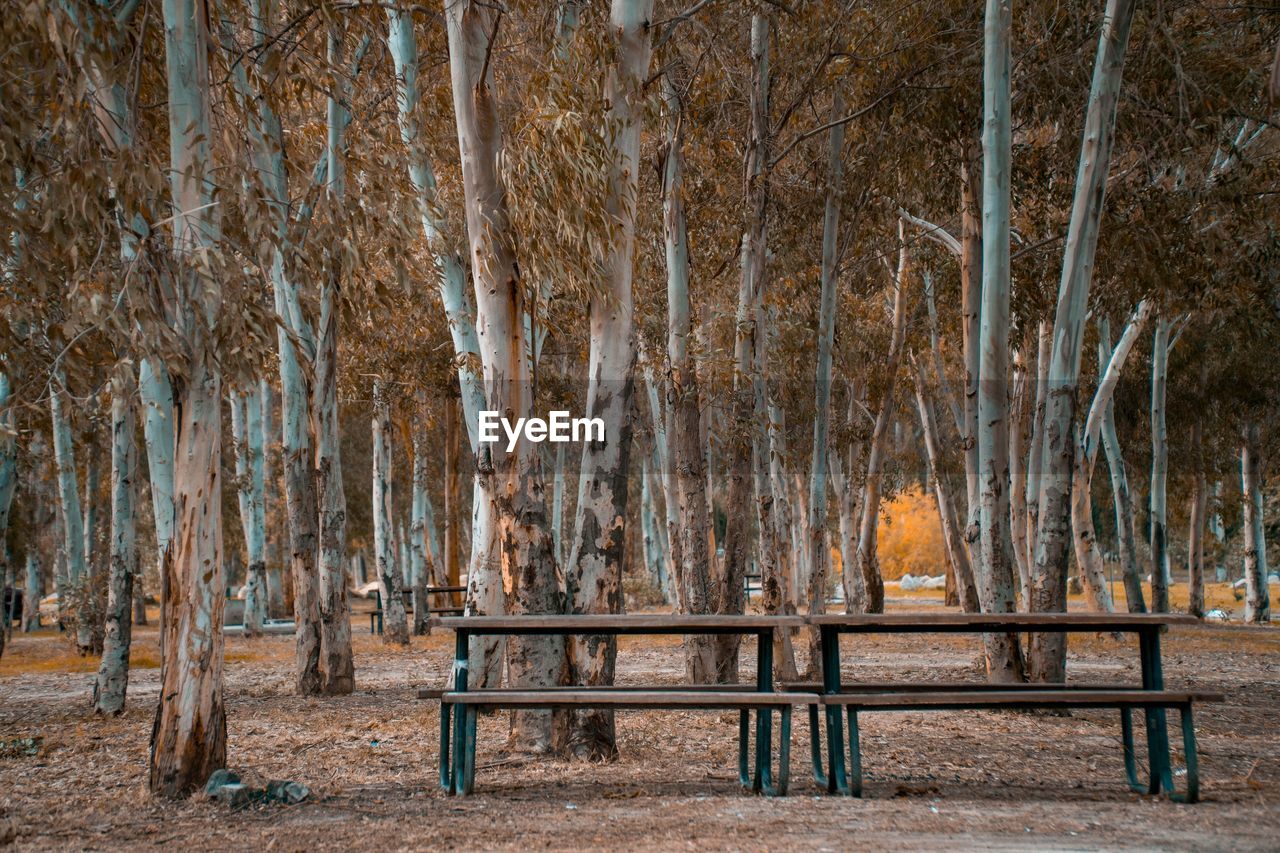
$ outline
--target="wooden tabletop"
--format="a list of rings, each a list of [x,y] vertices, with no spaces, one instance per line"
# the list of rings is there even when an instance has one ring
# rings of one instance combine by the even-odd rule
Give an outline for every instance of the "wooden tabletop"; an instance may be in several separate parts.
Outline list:
[[[434,624],[446,629],[489,635],[576,634],[678,634],[747,634],[771,631],[777,628],[798,628],[804,626],[804,618],[797,616],[746,615],[684,615],[674,614],[604,615],[544,615],[443,617],[432,620]]]
[[[813,625],[834,627],[843,632],[878,632],[893,633],[1014,631],[1131,632],[1147,628],[1198,623],[1196,617],[1181,614],[1075,613],[1034,613],[974,614],[947,612],[936,613],[924,612],[907,613],[897,612],[884,614],[826,614],[807,617],[806,622]]]

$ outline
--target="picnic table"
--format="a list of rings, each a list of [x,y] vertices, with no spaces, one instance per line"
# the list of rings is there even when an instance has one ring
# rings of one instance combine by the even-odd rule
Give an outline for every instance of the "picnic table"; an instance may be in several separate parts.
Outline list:
[[[818,702],[810,705],[811,749],[815,780],[829,791],[860,796],[862,781],[858,712],[876,711],[1066,708],[1115,708],[1120,709],[1125,771],[1131,789],[1153,795],[1165,790],[1175,799],[1193,802],[1199,798],[1199,782],[1192,704],[1197,701],[1221,701],[1223,696],[1204,692],[1165,691],[1159,637],[1170,625],[1197,624],[1192,616],[1164,614],[1062,613],[963,614],[957,613],[891,613],[860,615],[813,615],[806,620],[820,630],[823,680]],[[1076,632],[1137,634],[1141,666],[1141,685],[1008,684],[994,683],[935,684],[871,684],[843,681],[838,638],[845,633],[1020,633],[1024,632]],[[1165,712],[1169,707],[1180,710],[1188,789],[1184,795],[1175,794]],[[1140,782],[1136,772],[1131,715],[1132,708],[1144,709],[1149,769],[1148,782]],[[822,760],[818,707],[825,710],[827,761]],[[848,723],[848,767],[845,762],[843,710]]]
[[[793,616],[685,616],[665,615],[543,615],[443,617],[435,623],[456,633],[452,689],[440,695],[440,783],[445,790],[455,794],[470,794],[474,784],[477,714],[481,708],[512,708],[543,709],[566,708],[739,710],[739,779],[744,787],[772,795],[785,794],[788,785],[791,710],[794,705],[817,700],[817,696],[775,691],[772,676],[774,631],[802,627],[803,619]],[[709,635],[716,633],[757,637],[757,676],[755,685],[649,685],[638,687],[570,687],[473,689],[469,684],[469,639],[481,635],[533,636],[544,635]],[[777,775],[773,774],[772,711],[781,713]],[[749,759],[750,712],[756,711],[754,770]]]
[[[861,796],[863,786],[858,713],[876,711],[1103,708],[1120,710],[1125,774],[1131,789],[1146,795],[1167,791],[1173,799],[1194,803],[1200,792],[1192,707],[1196,701],[1222,701],[1222,695],[1199,691],[1168,691],[1164,686],[1159,636],[1172,625],[1196,624],[1194,617],[1164,614],[1056,613],[963,614],[949,612],[795,616],[553,615],[445,617],[433,623],[456,632],[452,689],[419,691],[419,698],[440,699],[440,782],[451,794],[470,794],[474,783],[477,712],[485,708],[734,709],[739,711],[739,778],[745,788],[772,795],[785,795],[789,781],[789,745],[792,705],[808,705],[813,773],[819,786],[830,792]],[[1137,634],[1141,668],[1141,685],[897,682],[845,682],[842,676],[839,639],[842,634],[891,633],[1028,633],[1072,632]],[[646,635],[738,634],[757,638],[757,677],[754,685],[589,686],[473,689],[468,682],[470,637],[485,635]],[[772,660],[774,632],[815,625],[820,634],[822,683],[773,685]],[[1165,710],[1172,708],[1180,711],[1187,777],[1185,794],[1175,793]],[[1131,714],[1136,707],[1144,711],[1149,775],[1146,782],[1138,780]],[[777,775],[773,773],[772,711],[780,714]],[[750,711],[756,711],[754,769],[749,765]],[[827,757],[823,757],[821,708],[825,713]]]

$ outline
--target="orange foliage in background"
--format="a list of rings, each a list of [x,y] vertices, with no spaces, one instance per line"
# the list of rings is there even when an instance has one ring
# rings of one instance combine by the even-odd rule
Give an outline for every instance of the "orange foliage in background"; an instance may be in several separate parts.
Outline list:
[[[878,524],[878,551],[883,579],[889,580],[899,579],[904,574],[937,576],[946,573],[946,557],[939,516],[934,497],[919,489],[902,494],[883,505]]]

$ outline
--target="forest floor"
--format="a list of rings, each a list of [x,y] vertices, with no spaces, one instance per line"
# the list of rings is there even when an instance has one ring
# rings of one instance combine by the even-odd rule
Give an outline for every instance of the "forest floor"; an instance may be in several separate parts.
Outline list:
[[[145,792],[148,740],[159,686],[155,627],[137,629],[128,710],[116,719],[96,719],[89,710],[95,661],[77,658],[54,632],[15,636],[0,665],[0,847],[14,832],[19,849],[148,847],[302,849],[346,847],[572,848],[887,849],[1277,849],[1280,845],[1280,629],[1213,625],[1174,630],[1164,642],[1167,685],[1223,691],[1228,701],[1197,710],[1204,802],[1192,807],[1131,794],[1124,782],[1117,714],[1087,711],[1066,716],[990,713],[866,714],[862,739],[869,794],[862,801],[821,795],[809,775],[807,717],[798,713],[793,738],[791,796],[774,800],[742,793],[736,782],[736,716],[718,713],[632,712],[618,716],[619,761],[605,765],[504,754],[506,715],[482,718],[475,795],[451,799],[437,788],[437,703],[415,700],[417,687],[443,685],[450,667],[452,636],[440,630],[405,649],[386,647],[354,617],[358,692],[343,698],[302,698],[292,694],[292,638],[227,639],[228,766],[263,778],[301,780],[313,793],[299,806],[256,806],[238,812],[200,797],[178,803],[153,800]],[[845,639],[845,674],[867,680],[955,680],[981,678],[976,637],[902,636]],[[1078,634],[1071,641],[1069,673],[1080,680],[1133,682],[1139,678],[1135,642]],[[678,638],[624,639],[618,656],[620,682],[679,682],[684,670]],[[12,744],[22,738],[39,738],[35,755]],[[743,649],[744,677],[749,677],[755,650]],[[892,607],[924,607],[901,598]],[[1182,758],[1174,726],[1175,762]]]

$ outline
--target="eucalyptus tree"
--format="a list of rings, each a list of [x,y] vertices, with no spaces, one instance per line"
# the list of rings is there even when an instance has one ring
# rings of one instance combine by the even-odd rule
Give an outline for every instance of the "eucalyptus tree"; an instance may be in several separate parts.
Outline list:
[[[150,789],[164,796],[184,796],[202,785],[212,771],[225,765],[226,720],[223,696],[223,578],[221,508],[221,378],[212,332],[220,299],[219,286],[209,267],[200,264],[200,255],[214,247],[219,236],[212,195],[209,51],[206,4],[201,0],[167,0],[163,8],[169,116],[173,246],[178,269],[174,286],[176,331],[184,343],[185,369],[174,387],[176,436],[174,482],[176,517],[174,544],[164,567],[161,636],[162,661],[160,698],[151,737]]]
[[[267,588],[265,554],[266,536],[265,502],[265,464],[263,446],[261,398],[257,387],[246,393],[234,392],[229,396],[239,511],[248,559],[245,584],[244,629],[247,636],[260,634],[267,615]]]
[[[1270,621],[1271,614],[1265,528],[1263,518],[1263,496],[1262,492],[1263,472],[1261,456],[1260,429],[1255,421],[1249,420],[1244,425],[1240,453],[1244,540],[1244,576],[1246,584],[1245,622],[1259,623]]]
[[[384,623],[383,642],[389,644],[409,645],[410,639],[402,595],[403,569],[397,556],[394,542],[391,470],[392,454],[392,436],[391,407],[384,384],[380,381],[375,383],[372,426],[373,438],[373,513],[375,562],[381,586],[382,607]]]
[[[1040,612],[1062,612],[1066,606],[1066,577],[1070,528],[1070,492],[1075,453],[1074,431],[1076,395],[1080,372],[1085,317],[1114,137],[1114,119],[1136,0],[1108,0],[1103,16],[1082,137],[1081,150],[1063,258],[1057,307],[1054,321],[1044,424],[1038,524],[1032,582],[1031,609]],[[1065,669],[1065,636],[1058,634],[1033,634],[1028,655],[1029,672],[1036,681],[1061,682]]]
[[[118,372],[113,381],[111,400],[112,421],[111,468],[111,524],[109,581],[102,656],[94,690],[94,709],[96,713],[114,715],[123,711],[127,691],[132,624],[133,584],[138,571],[135,513],[138,471],[135,432],[134,402],[135,386],[131,372],[127,367]]]
[[[423,234],[434,263],[439,295],[447,320],[457,364],[457,377],[471,454],[479,458],[478,428],[479,411],[487,409],[474,311],[466,290],[466,266],[458,249],[451,245],[438,194],[435,172],[427,151],[419,113],[421,97],[418,84],[418,47],[411,17],[403,11],[388,8],[388,43],[395,73],[397,112],[400,136],[408,154],[407,171],[414,190]],[[468,572],[467,612],[474,615],[493,615],[505,612],[506,604],[498,564],[491,497],[486,493],[489,483],[477,470],[473,485],[473,540]],[[497,685],[503,645],[498,638],[475,638],[472,642],[473,669],[482,685]],[[452,568],[457,566],[457,523],[460,509],[450,501],[457,495],[455,476],[446,490],[446,563]]]
[[[476,309],[476,323],[488,410],[504,412],[507,417],[525,417],[533,414],[532,374],[524,322],[527,299],[515,253],[515,242],[505,180],[499,167],[504,155],[502,124],[498,115],[492,56],[503,12],[475,0],[444,0],[454,109],[459,144]],[[483,490],[489,505],[487,519],[497,537],[503,584],[512,613],[553,613],[562,610],[562,591],[550,528],[541,464],[537,448],[522,431],[510,452],[501,444],[481,445],[476,464],[486,482]],[[508,679],[513,686],[550,686],[558,683],[564,659],[563,642],[553,638],[512,639],[507,646]],[[550,716],[543,711],[516,715],[514,741],[536,751],[551,748]]]
[[[709,500],[702,440],[702,417],[698,375],[690,347],[693,314],[690,290],[690,259],[688,229],[685,210],[685,130],[688,119],[684,106],[691,84],[686,63],[672,59],[662,77],[665,137],[662,158],[663,237],[666,263],[667,319],[667,357],[669,366],[670,428],[664,431],[669,444],[668,468],[661,473],[667,477],[674,470],[674,482],[666,494],[669,504],[674,495],[678,504],[678,528],[671,537],[679,558],[674,570],[681,612],[696,614],[712,613],[718,600],[711,561]],[[684,643],[686,671],[691,680],[710,681],[715,669],[709,637],[690,637]]]
[[[613,244],[606,256],[603,287],[591,297],[589,309],[590,337],[586,410],[605,422],[602,437],[583,444],[578,502],[566,573],[568,584],[567,606],[570,613],[616,613],[622,610],[621,584],[628,509],[632,429],[631,413],[636,355],[632,282],[635,267],[636,219],[639,191],[641,121],[651,49],[649,26],[654,0],[612,0],[609,25],[616,39],[616,57],[606,85],[609,131],[614,144],[605,209],[617,222]],[[572,637],[567,646],[573,682],[587,685],[613,684],[617,639],[610,636]],[[612,712],[588,709],[574,714],[569,746],[579,756],[597,760],[617,755]]]
[[[982,292],[979,327],[977,402],[978,534],[978,553],[975,574],[979,598],[985,612],[1012,612],[1016,607],[1009,499],[1010,488],[1008,387],[1011,279],[1010,270],[1011,114],[1011,38],[1012,12],[1010,0],[987,0],[984,26],[982,218]],[[1021,681],[1025,673],[1021,649],[1016,635],[984,635],[988,676],[994,681]]]

